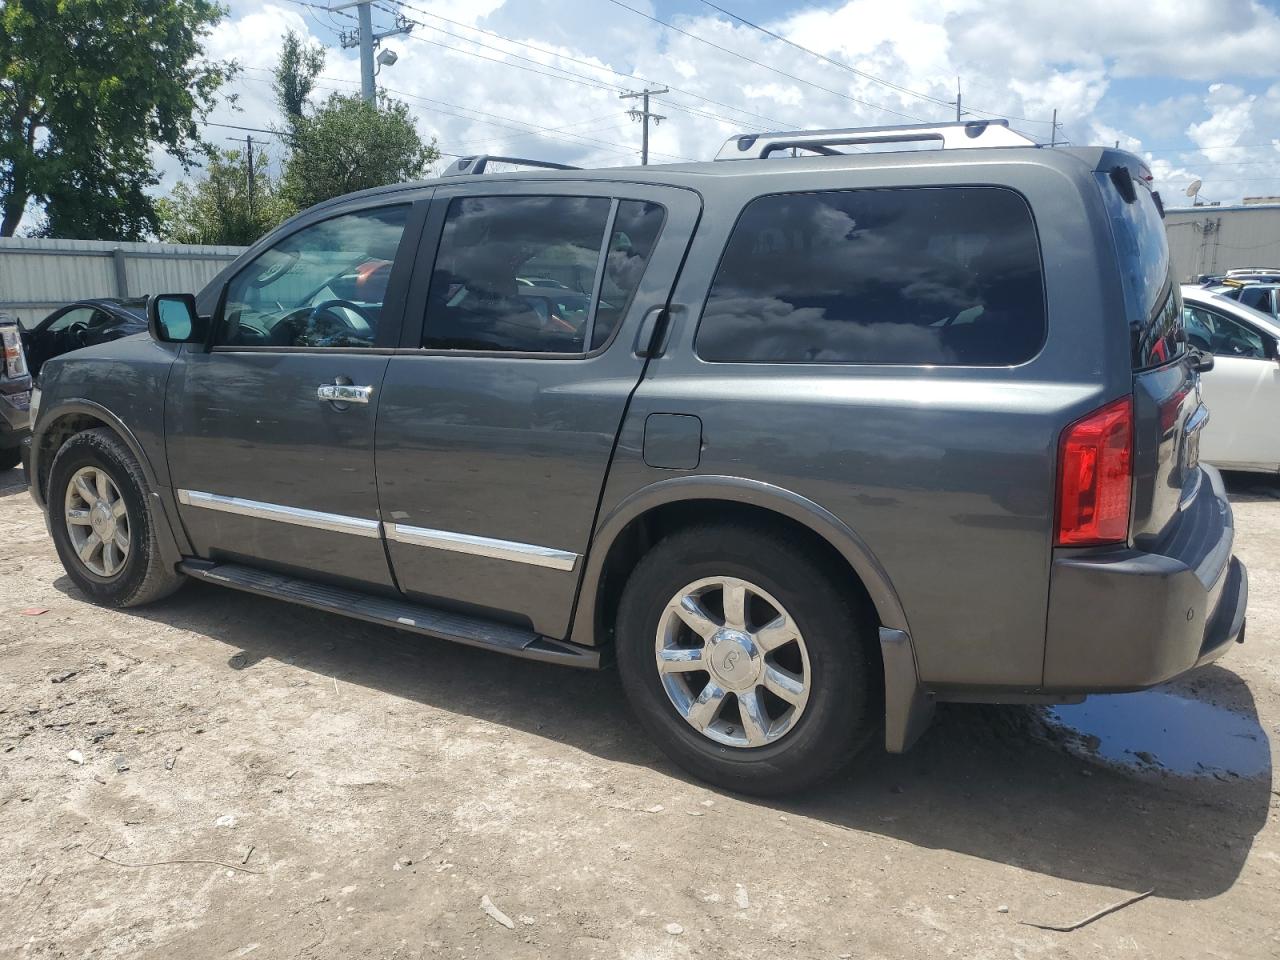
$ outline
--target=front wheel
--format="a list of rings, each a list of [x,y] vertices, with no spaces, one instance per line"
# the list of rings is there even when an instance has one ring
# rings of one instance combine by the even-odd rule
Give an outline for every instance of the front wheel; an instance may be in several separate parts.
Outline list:
[[[112,431],[101,428],[78,433],[59,449],[51,467],[48,494],[50,527],[56,550],[68,575],[92,601],[106,606],[131,607],[161,599],[181,586],[185,578],[164,564],[157,544],[146,479],[134,455]]]
[[[624,589],[617,627],[618,661],[625,692],[642,725],[675,762],[706,781],[741,792],[765,795],[801,790],[838,772],[868,741],[877,724],[877,665],[869,647],[867,616],[809,549],[782,532],[732,524],[689,528],[660,541],[639,563]]]

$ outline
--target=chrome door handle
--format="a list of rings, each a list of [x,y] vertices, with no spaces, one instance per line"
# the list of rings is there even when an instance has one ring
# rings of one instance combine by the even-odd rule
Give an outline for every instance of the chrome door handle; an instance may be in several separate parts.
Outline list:
[[[361,386],[337,383],[338,384],[322,384],[317,389],[317,399],[331,402],[368,404],[375,389],[371,386]]]

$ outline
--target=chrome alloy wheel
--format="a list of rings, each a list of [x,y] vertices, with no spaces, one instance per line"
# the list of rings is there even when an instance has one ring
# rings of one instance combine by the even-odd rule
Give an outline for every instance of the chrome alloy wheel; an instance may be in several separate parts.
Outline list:
[[[82,564],[92,573],[102,578],[112,578],[123,568],[130,550],[130,520],[126,504],[113,480],[100,467],[86,466],[77,471],[68,485],[65,496],[64,517],[69,539]]]
[[[679,591],[662,612],[656,636],[656,661],[662,684],[674,707],[694,729],[718,743],[736,747],[756,747],[772,744],[792,730],[805,709],[813,679],[805,642],[791,617],[776,599],[759,587],[738,578],[715,577],[695,581]]]

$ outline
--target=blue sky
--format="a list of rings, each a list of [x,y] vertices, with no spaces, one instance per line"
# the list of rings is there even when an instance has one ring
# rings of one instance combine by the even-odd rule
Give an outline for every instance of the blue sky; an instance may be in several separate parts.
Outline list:
[[[752,129],[865,125],[948,119],[958,74],[966,105],[985,115],[1012,116],[1014,126],[1047,142],[1054,108],[1062,124],[1060,135],[1075,143],[1120,143],[1147,157],[1171,203],[1193,179],[1203,179],[1203,196],[1224,201],[1280,192],[1280,11],[1275,0],[1152,0],[1132,8],[1106,0],[1076,0],[1069,4],[1010,0],[713,0],[715,5],[791,40],[805,50],[778,41],[699,0],[378,0],[376,26],[389,26],[397,13],[416,21],[412,34],[384,42],[401,56],[378,82],[410,105],[421,132],[450,153],[513,152],[590,165],[635,163],[640,133],[617,94],[650,80],[673,88],[654,107],[667,116],[653,137],[654,159],[709,158],[730,134]],[[317,98],[359,86],[355,52],[338,48],[338,30],[354,22],[324,9],[326,0],[232,0],[230,15],[209,40],[210,56],[237,59],[245,69],[235,85],[239,108],[219,107],[216,121],[265,128],[277,122],[268,82],[283,30],[291,27],[328,49],[328,60]],[[166,185],[181,174],[165,162]]]

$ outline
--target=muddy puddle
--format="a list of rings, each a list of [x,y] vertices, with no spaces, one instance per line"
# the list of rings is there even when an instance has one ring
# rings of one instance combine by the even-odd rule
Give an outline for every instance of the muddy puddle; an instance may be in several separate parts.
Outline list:
[[[1043,718],[1057,739],[1076,755],[1143,772],[1163,772],[1180,776],[1225,779],[1260,776],[1269,773],[1271,762],[1269,739],[1256,718],[1158,689],[1135,693],[1091,697],[1081,704],[1046,708]]]

